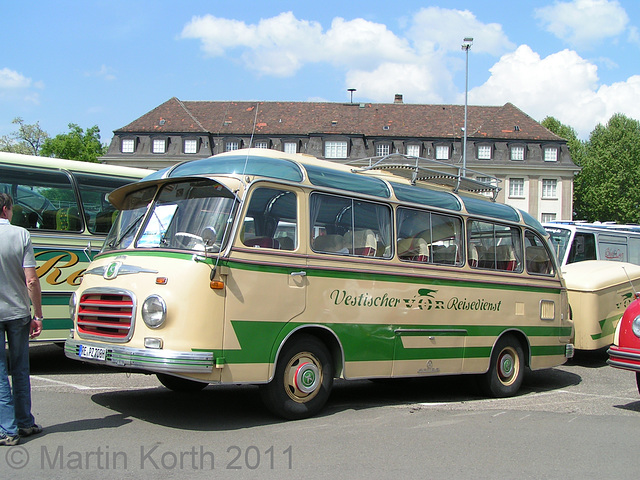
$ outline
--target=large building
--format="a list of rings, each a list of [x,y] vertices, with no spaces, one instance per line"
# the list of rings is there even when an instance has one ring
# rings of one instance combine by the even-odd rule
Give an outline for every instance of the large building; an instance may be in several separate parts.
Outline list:
[[[338,162],[397,153],[439,161],[444,169],[459,170],[463,164],[464,106],[404,104],[401,95],[397,95],[393,104],[361,103],[289,102],[181,101],[174,97],[115,132],[107,153],[101,160],[106,163],[149,168],[162,168],[185,160],[206,157],[226,151],[252,147],[303,153]],[[503,106],[469,106],[467,116],[468,129],[465,168],[466,175],[482,181],[493,182],[489,177],[496,177],[502,189],[496,199],[527,211],[542,221],[572,219],[573,178],[578,169],[571,159],[566,141],[548,130],[512,104],[508,103]]]

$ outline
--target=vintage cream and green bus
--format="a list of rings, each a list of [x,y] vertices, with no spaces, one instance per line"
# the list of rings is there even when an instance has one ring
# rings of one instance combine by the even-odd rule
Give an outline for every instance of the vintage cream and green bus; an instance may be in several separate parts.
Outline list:
[[[121,211],[99,255],[93,260],[69,306],[75,326],[64,347],[69,358],[153,373],[170,389],[199,389],[209,384],[260,384],[263,400],[271,411],[290,420],[316,414],[326,402],[335,379],[418,377],[457,374],[478,374],[483,390],[494,396],[514,396],[521,384],[525,367],[540,369],[562,364],[572,353],[572,323],[568,316],[567,293],[544,228],[530,216],[475,192],[492,193],[493,187],[453,173],[435,170],[426,160],[395,155],[342,165],[309,157],[261,149],[247,149],[178,164],[113,192],[108,199]]]
[[[42,334],[33,341],[51,341],[64,342],[72,325],[68,315],[68,302],[93,254],[98,253],[117,213],[105,197],[108,193],[117,188],[140,179],[149,174],[149,170],[120,167],[84,162],[0,152],[0,191],[12,196],[14,203],[12,223],[30,230],[38,267],[37,272],[41,282],[44,320]]]

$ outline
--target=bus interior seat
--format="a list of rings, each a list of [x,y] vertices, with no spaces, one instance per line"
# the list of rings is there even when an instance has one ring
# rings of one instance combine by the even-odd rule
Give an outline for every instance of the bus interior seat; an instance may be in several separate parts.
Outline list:
[[[12,224],[26,228],[36,228],[37,224],[37,213],[32,211],[25,210],[22,206],[14,204],[13,207],[13,213]]]
[[[280,249],[287,250],[294,250],[295,248],[295,244],[293,239],[289,237],[280,237],[279,236],[278,241],[280,245]]]
[[[321,235],[317,237],[313,240],[313,247],[315,251],[334,253],[348,253],[348,249],[345,248],[343,236],[335,234],[328,235]]]
[[[456,263],[457,249],[456,245],[445,246],[439,245],[432,245],[433,259],[433,263],[452,265]]]
[[[525,249],[527,270],[532,273],[547,274],[551,273],[552,271],[550,260],[544,247],[538,246],[529,246]]]
[[[511,245],[500,245],[496,247],[497,270],[516,271],[518,267],[518,261],[516,256],[514,247]]]
[[[280,247],[279,241],[277,239],[270,237],[253,237],[255,238],[245,239],[243,243],[247,246],[257,248],[270,248],[279,249]]]
[[[421,237],[410,237],[408,238],[401,239],[397,241],[398,249],[398,257],[403,260],[407,260],[419,262],[428,262],[429,258],[429,247],[427,241]]]
[[[367,229],[361,229],[354,232],[350,231],[346,232],[344,236],[344,246],[354,253],[355,255],[368,256],[375,256],[377,248],[377,241],[373,230]]]
[[[109,232],[114,221],[117,216],[117,210],[103,210],[98,213],[96,217],[95,226],[95,233],[107,233]]]

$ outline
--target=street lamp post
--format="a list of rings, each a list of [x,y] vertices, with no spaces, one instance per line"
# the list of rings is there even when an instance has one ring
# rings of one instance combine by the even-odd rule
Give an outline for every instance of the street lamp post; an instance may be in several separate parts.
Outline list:
[[[462,49],[466,54],[465,84],[465,94],[464,117],[463,146],[463,156],[462,177],[466,176],[466,169],[467,139],[467,120],[468,98],[468,65],[469,49],[471,48],[473,41],[473,37],[465,37],[463,40]]]

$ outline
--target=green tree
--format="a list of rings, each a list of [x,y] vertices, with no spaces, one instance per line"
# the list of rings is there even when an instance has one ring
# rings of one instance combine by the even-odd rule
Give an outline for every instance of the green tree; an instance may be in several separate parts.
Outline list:
[[[70,131],[64,134],[60,134],[46,140],[42,146],[41,151],[41,155],[45,156],[90,162],[98,162],[98,158],[106,153],[107,147],[100,142],[100,131],[97,126],[93,126],[85,131],[78,125],[71,123],[68,126]]]
[[[577,218],[593,221],[614,221],[622,223],[640,223],[640,189],[637,182],[640,177],[640,122],[619,113],[612,116],[606,125],[599,124],[592,132],[586,145],[585,155],[581,165],[582,169],[576,178],[574,186],[576,213]]]
[[[0,151],[4,151],[23,154],[38,155],[42,145],[50,136],[40,127],[39,122],[32,124],[26,124],[22,118],[16,117],[11,123],[19,125],[18,131],[14,132],[9,136],[4,136],[0,138]]]

